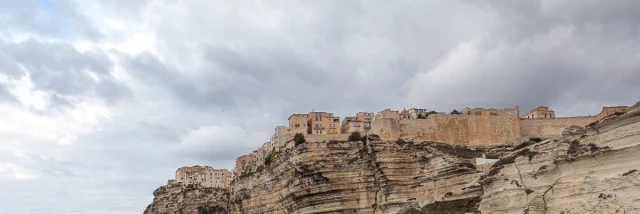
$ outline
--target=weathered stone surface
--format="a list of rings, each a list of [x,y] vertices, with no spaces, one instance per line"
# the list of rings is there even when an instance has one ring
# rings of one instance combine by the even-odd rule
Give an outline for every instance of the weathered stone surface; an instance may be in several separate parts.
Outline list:
[[[640,166],[640,108],[634,108],[624,114],[610,117],[587,128],[585,137],[569,136],[561,139],[547,140],[520,150],[509,156],[514,162],[500,160],[500,164],[496,163],[482,181],[484,192],[479,208],[482,213],[627,213],[640,213],[640,177],[637,172]]]
[[[324,213],[328,212],[349,213],[395,213],[403,207],[417,201],[429,201],[473,197],[482,195],[480,185],[472,183],[481,175],[471,163],[471,159],[482,156],[480,152],[440,143],[418,143],[399,141],[387,141],[373,140],[365,145],[361,142],[340,142],[336,141],[304,144],[278,155],[275,161],[261,173],[256,173],[250,176],[235,180],[232,185],[231,206],[232,213]]]
[[[570,126],[562,131],[562,136],[581,136],[586,134],[585,128],[581,126]]]
[[[196,185],[190,185],[186,186],[178,184],[174,184],[160,187],[154,191],[154,201],[145,209],[144,214],[215,214],[228,213],[228,200],[229,196],[228,191],[221,189],[203,187]]]

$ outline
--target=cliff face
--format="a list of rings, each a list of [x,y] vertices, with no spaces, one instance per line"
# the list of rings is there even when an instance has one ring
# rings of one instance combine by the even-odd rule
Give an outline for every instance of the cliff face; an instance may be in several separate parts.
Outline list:
[[[231,204],[230,210],[234,213],[311,213],[328,212],[351,213],[395,213],[402,208],[417,201],[431,201],[482,196],[481,186],[474,182],[482,175],[471,162],[472,158],[479,157],[482,152],[440,143],[416,143],[400,141],[382,141],[378,139],[371,139],[366,143],[358,141],[346,142],[335,142],[306,143],[283,153],[264,170],[236,180],[232,183]]]
[[[176,213],[185,214],[215,214],[228,213],[227,205],[229,196],[228,191],[220,189],[210,188],[191,185],[186,186],[175,184],[160,187],[154,191],[154,201],[145,209],[144,214],[172,214]]]
[[[589,126],[584,131],[577,127],[565,131],[565,138],[549,140],[522,149],[503,159],[492,167],[491,171],[479,182],[483,184],[484,193],[479,209],[484,213],[640,213],[640,177],[638,171],[640,167],[640,108],[636,105],[623,114],[611,116]]]
[[[372,135],[366,143],[359,141],[333,141],[314,143],[308,142],[289,150],[283,151],[267,166],[260,171],[247,174],[233,181],[231,190],[208,190],[176,186],[162,187],[155,191],[154,203],[147,208],[144,214],[175,213],[413,213],[566,213],[640,213],[640,105],[636,104],[622,114],[613,115],[593,123],[586,128],[576,126],[565,130],[561,138],[543,140],[536,143],[531,141],[516,147],[503,147],[481,150],[430,142],[383,141]],[[473,158],[480,157],[482,153],[500,156],[500,160],[490,167],[475,167],[472,163]]]

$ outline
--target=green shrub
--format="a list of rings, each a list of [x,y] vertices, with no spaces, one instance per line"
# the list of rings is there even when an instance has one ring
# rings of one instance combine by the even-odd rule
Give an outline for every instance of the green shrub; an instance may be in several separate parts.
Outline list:
[[[359,132],[353,132],[353,134],[352,132],[348,138],[349,141],[361,141],[362,139],[362,138]]]
[[[422,115],[424,114],[420,113],[417,115],[417,119],[425,119],[428,117],[426,116],[430,113],[426,113],[427,115]]]
[[[264,170],[264,166],[263,165],[259,165],[261,166],[258,166],[256,171],[259,173],[260,173]]]
[[[461,112],[457,111],[459,110],[453,109],[450,114],[461,114]]]
[[[263,164],[267,165],[271,165],[270,164],[274,159],[277,153],[278,152],[273,151],[266,157],[265,158],[265,163]]]
[[[301,133],[296,133],[294,137],[295,146],[297,146],[301,144],[305,143],[305,138],[303,134]]]

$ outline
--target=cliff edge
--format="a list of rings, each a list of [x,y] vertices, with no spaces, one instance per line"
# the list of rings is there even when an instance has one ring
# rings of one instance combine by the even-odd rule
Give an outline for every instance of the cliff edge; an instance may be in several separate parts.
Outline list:
[[[562,137],[544,139],[532,138],[516,146],[499,146],[480,148],[471,148],[434,142],[414,142],[381,140],[373,134],[363,141],[341,141],[309,142],[278,153],[270,163],[234,179],[229,190],[206,189],[176,185],[162,187],[154,192],[154,202],[146,209],[145,214],[175,213],[196,213],[200,214],[217,213],[494,213],[498,214],[517,213],[565,213],[640,213],[640,112],[640,103],[620,113],[606,117],[585,127],[574,126],[565,130]],[[484,162],[484,156],[501,158],[495,162]]]

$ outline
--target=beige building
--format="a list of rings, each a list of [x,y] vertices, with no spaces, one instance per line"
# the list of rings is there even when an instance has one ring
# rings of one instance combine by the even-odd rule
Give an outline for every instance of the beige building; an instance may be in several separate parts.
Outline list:
[[[427,109],[421,109],[411,108],[410,107],[409,112],[411,119],[418,119],[418,117],[419,115],[426,116],[428,112],[427,113]]]
[[[340,117],[335,117],[333,113],[321,112],[310,112],[308,117],[309,121],[309,130],[310,128],[309,134],[340,134]]]
[[[399,116],[401,120],[408,120],[412,119],[411,116],[410,112],[408,110],[404,109],[403,110],[399,112]]]
[[[375,117],[376,120],[381,119],[394,119],[399,120],[400,118],[400,116],[399,111],[393,111],[390,109],[385,109],[385,110],[378,112],[378,113]]]
[[[291,135],[288,128],[284,126],[277,126],[274,131],[274,133],[270,139],[271,145],[276,149],[274,150],[279,151],[283,149],[287,146],[286,143],[294,138],[293,137],[292,133]]]
[[[289,124],[289,133],[293,135],[297,133],[307,134],[309,130],[309,115],[311,114],[293,114],[288,118]]]
[[[347,117],[343,120],[341,128],[341,133],[345,134],[349,134],[355,132],[359,132],[364,135],[368,134],[371,128],[371,123],[375,117],[374,113],[366,112],[358,112],[355,117]]]
[[[340,134],[340,117],[335,117],[333,113],[321,112],[310,112],[307,114],[294,114],[289,117],[289,134],[293,136],[295,133],[312,134]]]
[[[182,167],[176,170],[175,179],[175,183],[181,183],[185,185],[192,184],[200,185],[206,187],[221,188],[225,188],[225,179],[230,178],[232,173],[225,169],[215,169],[209,166],[201,166],[197,165],[190,167]]]
[[[226,176],[224,179],[224,189],[229,189],[230,187],[231,182],[232,178],[232,176]]]
[[[552,119],[555,118],[555,113],[547,107],[545,106],[540,106],[536,108],[535,108],[520,118],[525,119],[531,119],[544,118],[548,118]]]

